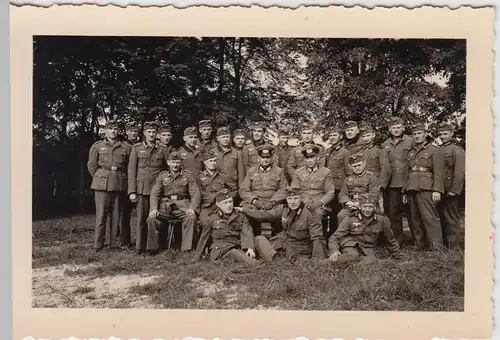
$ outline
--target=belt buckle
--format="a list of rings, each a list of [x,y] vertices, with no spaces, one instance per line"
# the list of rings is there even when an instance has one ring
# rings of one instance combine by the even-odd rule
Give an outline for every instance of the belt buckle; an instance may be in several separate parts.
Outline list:
[[[359,197],[358,193],[357,195],[356,193],[354,196],[353,194],[353,199],[358,199]]]
[[[172,195],[169,197],[173,200],[177,200],[177,195]]]
[[[111,166],[111,171],[117,171],[118,169],[119,168],[115,166]]]

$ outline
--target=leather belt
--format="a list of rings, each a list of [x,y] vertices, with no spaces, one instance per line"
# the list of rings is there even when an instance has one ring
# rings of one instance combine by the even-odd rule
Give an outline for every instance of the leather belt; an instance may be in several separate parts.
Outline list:
[[[432,172],[432,168],[428,167],[414,166],[409,169],[413,172]]]
[[[176,195],[172,194],[174,195],[166,195],[165,198],[172,200],[182,200],[188,198],[188,197],[184,195],[174,194]]]
[[[103,166],[99,168],[101,168],[101,169],[113,171],[124,171],[122,167],[118,166]]]

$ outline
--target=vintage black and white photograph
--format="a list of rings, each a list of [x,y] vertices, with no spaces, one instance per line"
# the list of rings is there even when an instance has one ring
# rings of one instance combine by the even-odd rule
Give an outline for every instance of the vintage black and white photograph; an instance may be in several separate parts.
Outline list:
[[[33,40],[33,150],[32,307],[199,309],[251,309],[373,311],[464,311],[464,240],[466,120],[466,39],[338,39],[318,38],[35,36]]]

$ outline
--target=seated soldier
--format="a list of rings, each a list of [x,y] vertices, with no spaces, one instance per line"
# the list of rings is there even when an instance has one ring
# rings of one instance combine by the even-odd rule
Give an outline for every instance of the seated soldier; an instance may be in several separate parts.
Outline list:
[[[342,221],[337,230],[329,239],[329,261],[334,262],[340,261],[341,262],[355,260],[367,260],[372,261],[378,258],[375,249],[380,243],[382,235],[385,237],[385,244],[391,256],[397,259],[402,257],[399,246],[391,229],[389,219],[385,216],[375,212],[375,208],[378,201],[378,194],[361,194],[359,198],[360,208],[358,214],[350,216]]]
[[[255,244],[257,252],[263,259],[269,262],[278,256],[280,251],[284,251],[287,258],[299,256],[304,256],[321,259],[326,258],[325,250],[326,242],[323,234],[321,222],[321,216],[306,209],[300,197],[300,193],[298,189],[291,186],[286,187],[286,205],[281,205],[268,211],[258,210],[248,206],[241,208],[236,208],[247,216],[260,221],[280,221],[283,227],[281,232],[269,240],[262,236],[257,236],[255,240]]]
[[[210,248],[210,260],[216,261],[229,258],[235,261],[250,264],[257,264],[260,262],[255,259],[254,242],[254,234],[246,216],[238,213],[234,210],[233,199],[226,189],[216,194],[216,205],[218,209],[203,222],[203,230],[210,230],[213,242]],[[199,261],[206,245],[199,245],[195,254],[195,260]]]
[[[283,190],[286,188],[286,179],[282,169],[273,164],[273,158],[274,147],[268,144],[264,144],[256,148],[259,155],[259,165],[253,167],[249,169],[246,176],[240,186],[239,193],[244,205],[242,206],[251,205],[258,209],[269,210],[279,203],[283,202],[285,197]],[[249,220],[253,228],[255,235],[261,234],[270,237],[274,234],[280,231],[280,224],[268,225],[267,223],[262,225],[254,220]]]
[[[356,214],[359,210],[358,197],[359,199],[360,194],[366,193],[379,194],[378,177],[374,174],[366,170],[365,171],[366,162],[361,154],[354,154],[349,157],[348,161],[352,174],[347,177],[344,181],[339,196],[339,203],[344,207],[337,216],[339,226],[343,219],[347,217],[352,213]]]
[[[159,235],[162,223],[172,219],[178,219],[182,220],[182,242],[181,251],[190,251],[193,247],[194,235],[196,227],[196,214],[199,213],[201,200],[201,193],[193,175],[189,170],[181,168],[181,158],[178,152],[170,153],[168,162],[169,170],[161,172],[157,178],[151,192],[150,201],[150,212],[147,220],[148,230],[147,251],[153,255],[157,253],[159,249]]]

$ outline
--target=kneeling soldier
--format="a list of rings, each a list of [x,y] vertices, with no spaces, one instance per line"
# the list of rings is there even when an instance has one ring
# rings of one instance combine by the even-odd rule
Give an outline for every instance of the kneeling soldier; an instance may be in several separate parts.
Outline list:
[[[238,208],[248,217],[261,221],[281,221],[282,227],[282,231],[277,235],[268,240],[263,236],[257,236],[255,240],[256,249],[259,255],[265,260],[270,262],[277,256],[278,252],[284,250],[287,258],[291,258],[297,256],[304,256],[322,259],[325,258],[325,249],[326,243],[323,233],[320,214],[316,214],[305,208],[304,204],[301,200],[298,188],[290,186],[286,188],[286,205],[281,205],[271,210],[267,211],[258,210],[250,207]]]
[[[399,246],[390,227],[389,219],[385,216],[375,212],[375,208],[378,201],[378,195],[374,194],[362,194],[359,199],[360,209],[357,215],[348,217],[342,221],[337,230],[329,239],[329,260],[333,262],[350,260],[363,259],[373,260],[378,258],[375,249],[379,243],[381,237],[383,234],[387,242],[385,244],[391,256],[398,259],[402,257]]]
[[[186,169],[181,169],[181,159],[178,152],[172,152],[169,156],[168,166],[170,171],[164,171],[160,173],[156,180],[150,196],[150,212],[147,220],[148,230],[147,250],[155,254],[159,249],[159,233],[162,223],[172,219],[178,219],[182,220],[182,242],[181,251],[187,251],[192,250],[196,225],[196,214],[199,213],[201,198],[200,190],[192,173]]]
[[[217,211],[210,215],[206,221],[203,221],[203,230],[210,230],[213,241],[210,250],[210,260],[215,261],[230,258],[235,261],[250,264],[255,264],[260,263],[255,259],[254,242],[254,235],[251,227],[245,215],[237,213],[234,209],[233,198],[226,189],[216,194],[216,199]],[[204,245],[199,245],[195,254],[195,260],[199,261],[205,247]]]

